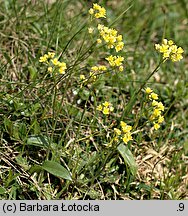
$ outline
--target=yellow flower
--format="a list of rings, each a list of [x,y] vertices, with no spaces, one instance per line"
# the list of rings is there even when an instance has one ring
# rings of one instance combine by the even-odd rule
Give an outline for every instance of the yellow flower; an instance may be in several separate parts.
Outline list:
[[[94,9],[92,8],[89,9],[89,14],[92,15],[94,14]]]
[[[48,63],[48,55],[46,53],[45,55],[40,57],[39,62]]]
[[[94,2],[93,6],[94,7],[89,9],[89,13],[90,15],[94,15],[94,17],[98,19],[101,18],[106,18],[106,11],[104,7],[102,7],[99,5],[95,3]]]
[[[107,69],[107,67],[103,65],[102,65],[98,67],[99,69],[99,71],[106,71]]]
[[[154,129],[157,130],[160,128],[160,125],[157,123],[154,124]]]
[[[164,117],[160,115],[158,119],[158,123],[160,124],[164,121]]]
[[[65,69],[67,68],[61,67],[59,69],[59,73],[61,74],[65,74]]]
[[[152,112],[150,116],[149,115],[149,120],[153,123],[155,130],[158,130],[160,128],[160,124],[164,121],[164,117],[160,114],[164,111],[164,106],[162,102],[158,102],[157,99],[158,101],[158,96],[157,94],[153,92],[153,90],[147,87],[145,90],[146,94],[149,94],[149,99],[153,101],[151,102],[152,108]],[[172,44],[173,42],[171,41],[169,42],[165,40],[164,42],[166,46],[166,43]]]
[[[158,106],[158,103],[160,103],[155,100],[152,101],[152,106],[155,106],[153,107]]]
[[[55,54],[54,52],[48,52],[48,57],[50,58],[54,58]]]
[[[100,111],[102,111],[103,108],[102,105],[98,105],[96,109]]]
[[[90,68],[92,69],[90,70],[94,71],[98,71],[98,67],[96,66],[94,66]]]
[[[60,74],[64,74],[66,69],[67,69],[66,64],[67,63],[62,62],[58,62],[57,65],[59,68],[59,72]]]
[[[89,35],[90,34],[92,34],[94,30],[94,28],[90,28],[92,27],[88,28]]]
[[[160,110],[156,108],[155,110],[154,108],[153,115],[154,116],[156,117],[161,115],[161,110]]]
[[[132,130],[132,126],[127,125],[122,127],[122,131],[125,133],[130,132]]]
[[[80,75],[80,80],[85,80],[85,78],[86,80],[85,75],[81,74],[83,75]]]
[[[120,121],[121,128],[122,127],[128,126],[127,125],[124,121]]]
[[[122,62],[124,61],[124,57],[120,56],[112,56],[112,55],[108,57],[105,59],[109,62],[110,66],[115,67],[115,66],[118,67],[122,66]],[[123,67],[122,67],[118,69],[121,70],[119,71],[123,70]]]
[[[145,90],[146,93],[149,94],[153,92],[154,91],[150,88],[148,86]]]
[[[58,62],[57,65],[58,67],[62,67],[66,69],[67,69],[66,64],[67,63],[62,62]]]
[[[100,44],[102,43],[102,40],[101,39],[97,39],[97,43]]]
[[[118,35],[118,34],[117,30],[110,28],[107,27],[103,25],[99,24],[98,27],[99,33],[102,38],[106,43],[108,48],[111,49],[115,47],[116,52],[118,52],[123,49],[124,45],[124,44],[122,40],[122,35]]]
[[[106,115],[110,113],[111,111],[112,113],[114,109],[111,103],[106,101],[103,103],[102,104],[102,105],[97,106],[97,110],[104,112],[102,113]]]
[[[164,60],[171,59],[173,63],[174,62],[179,61],[183,58],[182,54],[184,51],[181,47],[177,47],[172,40],[163,39],[161,46],[160,44],[155,44],[155,49],[161,53],[163,54],[163,58]]]
[[[105,107],[103,107],[103,114],[108,115],[109,113],[109,108]]]
[[[56,66],[60,63],[57,58],[55,58],[50,61]]]
[[[122,66],[121,67],[120,65],[119,70],[121,73],[124,69],[124,67]]]
[[[105,101],[103,104],[104,107],[109,107],[111,104],[109,102]]]
[[[157,100],[158,99],[158,95],[157,94],[152,92],[149,96],[150,99]]]
[[[127,133],[126,134],[125,133],[123,137],[123,141],[126,145],[130,140],[133,140],[132,137],[131,133]]]
[[[120,130],[116,128],[114,128],[114,132],[118,135],[121,135],[121,130]]]
[[[164,111],[164,104],[163,106],[162,102],[158,102],[157,106],[159,110]]]
[[[48,67],[48,71],[51,72],[53,71],[53,68],[52,67]]]
[[[124,46],[124,43],[122,42],[118,42],[116,46],[115,47],[116,52],[118,52],[122,50]]]

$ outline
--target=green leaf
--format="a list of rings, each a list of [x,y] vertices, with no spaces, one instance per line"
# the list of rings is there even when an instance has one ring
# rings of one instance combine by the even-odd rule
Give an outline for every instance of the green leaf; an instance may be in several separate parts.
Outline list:
[[[0,195],[4,194],[6,191],[6,189],[2,187],[0,187]]]
[[[130,168],[132,175],[134,175],[135,177],[137,170],[137,165],[133,155],[130,150],[129,150],[127,146],[126,147],[123,143],[121,144],[117,147],[117,148],[122,157],[123,157],[125,164],[129,164],[128,165]]]
[[[12,135],[13,129],[13,124],[10,119],[9,119],[6,117],[4,117],[4,121],[3,121],[5,128],[6,132],[7,132],[11,135]]]
[[[31,80],[35,80],[37,76],[37,69],[36,68],[32,66],[28,66],[29,74],[30,74],[30,78]]]
[[[27,140],[27,144],[30,145],[32,145],[40,147],[48,148],[49,147],[49,143],[47,137],[45,137],[41,135],[32,135],[34,136],[30,136]]]
[[[55,176],[58,177],[69,180],[72,180],[71,176],[68,170],[63,167],[63,166],[58,163],[54,161],[45,161],[42,166],[43,169]]]
[[[40,173],[42,169],[43,171],[43,168],[39,165],[35,165],[31,167],[28,171],[31,175],[36,172],[36,173]]]

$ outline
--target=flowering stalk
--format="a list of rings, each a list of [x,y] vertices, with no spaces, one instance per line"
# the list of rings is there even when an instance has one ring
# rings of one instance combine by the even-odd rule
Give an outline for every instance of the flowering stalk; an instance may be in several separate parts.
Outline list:
[[[129,101],[120,118],[120,120],[124,118],[125,116],[129,114],[129,113],[132,109],[133,106],[136,101],[138,95],[145,86],[147,82],[159,69],[164,60],[165,59],[162,59],[154,70],[148,75],[144,81],[133,95]]]

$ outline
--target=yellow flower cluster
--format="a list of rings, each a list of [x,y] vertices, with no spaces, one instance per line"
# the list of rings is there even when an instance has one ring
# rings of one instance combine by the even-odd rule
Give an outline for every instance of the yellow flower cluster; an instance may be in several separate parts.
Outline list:
[[[162,112],[164,112],[164,104],[163,106],[162,102],[158,102],[157,99],[158,101],[158,95],[156,93],[155,94],[151,88],[147,87],[145,90],[146,94],[150,95],[149,96],[150,102],[151,100],[152,109],[152,113],[150,117],[150,121],[154,124],[154,129],[157,130],[160,128],[160,124],[164,121],[164,115],[163,117]]]
[[[53,58],[54,58],[55,54],[56,53],[50,52],[47,53],[49,54],[45,54],[45,55],[40,57],[39,62],[46,63],[50,63],[48,61]]]
[[[124,44],[122,40],[123,39],[122,35],[119,35],[117,31],[117,30],[109,28],[103,25],[99,24],[98,27],[99,32],[101,37],[106,43],[109,49],[115,48],[116,52],[118,52],[122,50],[124,46]],[[101,41],[99,38],[98,43],[102,42]]]
[[[98,36],[97,43],[99,44],[103,42],[107,45],[108,49],[113,49],[117,52],[121,51],[122,50],[124,46],[123,37],[121,34],[118,34],[118,31],[112,28],[107,27],[101,24],[98,24],[97,28],[99,33]],[[95,66],[91,68],[90,75],[89,79],[85,78],[85,76],[84,75],[80,75],[80,79],[83,83],[87,81],[87,80],[94,81],[95,81],[97,77],[96,75],[98,75],[102,72],[107,70],[106,66]],[[106,59],[109,63],[111,67],[116,68],[114,67],[118,68],[119,71],[123,71],[124,69],[123,64],[124,58],[121,56],[111,56],[113,55],[109,56]],[[89,9],[89,13],[93,16],[97,18],[106,17],[106,9],[97,4],[93,4],[93,7]],[[93,33],[95,30],[95,28],[91,27],[89,27],[88,30],[89,34],[93,34]]]
[[[103,65],[99,66],[95,66],[91,67],[91,70],[89,74],[90,75],[88,79],[84,76],[86,75],[81,74],[83,75],[80,75],[80,80],[84,82],[85,82],[89,80],[93,82],[96,81],[97,75],[105,71],[107,71],[107,67]]]
[[[104,7],[102,7],[99,5],[95,3],[93,3],[93,8],[90,8],[89,10],[89,14],[94,16],[94,17],[98,19],[101,18],[106,18],[106,11]]]
[[[132,138],[131,129],[132,131],[132,126],[128,125],[123,121],[120,122],[121,128],[121,130],[116,128],[114,128],[114,131],[116,135],[115,138],[116,141],[119,141],[119,138],[122,139],[125,144],[127,144],[130,140],[134,140]]]
[[[53,72],[53,69],[58,69],[59,73],[61,74],[65,74],[65,70],[67,69],[66,63],[64,62],[62,62],[58,61],[58,58],[54,58],[55,54],[56,53],[50,52],[47,53],[49,54],[44,54],[46,55],[40,57],[39,62],[46,63],[48,66],[48,70],[49,72]]]
[[[97,106],[97,110],[102,111],[104,115],[107,115],[111,113],[109,112],[113,112],[114,109],[112,105],[112,104],[106,101],[103,103],[102,104],[102,105]]]
[[[102,65],[100,66],[95,66],[91,67],[90,75],[90,79],[91,77],[92,81],[95,81],[97,76],[96,75],[101,73],[105,71],[107,71],[107,70],[106,66]]]
[[[122,62],[124,61],[124,57],[120,56],[113,56],[111,55],[105,59],[109,62],[110,66],[115,67],[119,67],[119,71],[123,71],[124,67],[123,69]]]
[[[184,51],[181,47],[177,47],[172,40],[163,39],[161,46],[160,44],[155,44],[155,49],[161,53],[163,54],[163,59],[166,60],[171,59],[173,63],[174,62],[179,61],[183,58],[182,54]]]

